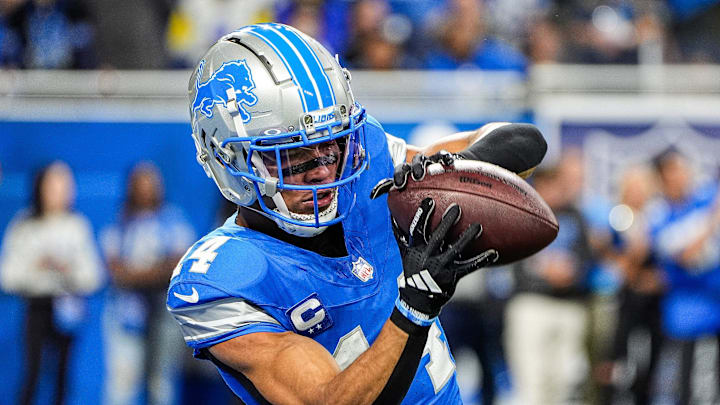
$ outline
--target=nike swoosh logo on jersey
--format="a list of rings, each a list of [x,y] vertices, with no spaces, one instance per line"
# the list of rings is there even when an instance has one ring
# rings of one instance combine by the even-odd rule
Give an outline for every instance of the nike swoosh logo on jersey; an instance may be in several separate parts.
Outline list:
[[[179,294],[177,292],[173,292],[173,295],[179,299],[189,303],[197,303],[199,300],[199,295],[197,291],[193,286],[192,288],[192,294],[189,295]]]

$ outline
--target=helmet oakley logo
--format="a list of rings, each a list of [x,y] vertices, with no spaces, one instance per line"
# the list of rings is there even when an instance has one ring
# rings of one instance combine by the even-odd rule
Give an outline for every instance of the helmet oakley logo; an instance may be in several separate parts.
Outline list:
[[[252,119],[244,106],[254,106],[258,101],[257,97],[253,92],[255,85],[245,59],[225,62],[206,82],[200,82],[206,60],[201,61],[198,69],[196,83],[196,94],[192,104],[192,110],[196,116],[199,111],[208,118],[213,118],[213,106],[220,104],[226,107],[228,102],[227,90],[232,87],[235,93],[239,112],[244,124]]]

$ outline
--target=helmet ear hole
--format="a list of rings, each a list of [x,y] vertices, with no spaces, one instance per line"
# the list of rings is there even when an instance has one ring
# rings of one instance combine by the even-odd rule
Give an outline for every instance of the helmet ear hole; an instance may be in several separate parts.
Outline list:
[[[212,135],[208,136],[204,129],[201,129],[200,137],[202,142],[206,148],[210,153],[211,157],[215,159],[215,160],[219,165],[224,166],[225,164],[219,157],[217,150],[216,142],[213,141]]]

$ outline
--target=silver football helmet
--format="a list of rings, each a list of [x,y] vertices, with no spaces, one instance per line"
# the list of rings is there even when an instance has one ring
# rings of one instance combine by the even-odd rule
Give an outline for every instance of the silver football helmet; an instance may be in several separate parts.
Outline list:
[[[271,23],[246,26],[223,37],[209,49],[194,71],[189,84],[190,114],[198,160],[209,177],[213,178],[225,198],[239,205],[251,206],[272,219],[286,232],[307,237],[319,234],[328,226],[343,220],[354,205],[353,183],[367,167],[364,127],[366,120],[365,111],[354,99],[350,86],[350,75],[326,49],[315,40],[289,26]]]

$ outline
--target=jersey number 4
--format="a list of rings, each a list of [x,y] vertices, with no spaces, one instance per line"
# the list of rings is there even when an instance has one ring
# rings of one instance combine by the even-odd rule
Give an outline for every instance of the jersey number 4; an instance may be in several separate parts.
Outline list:
[[[231,237],[224,236],[220,236],[209,239],[203,243],[188,256],[190,249],[187,251],[174,270],[171,279],[180,273],[183,263],[187,260],[195,260],[189,270],[191,272],[204,274],[209,270],[210,265],[217,255],[217,250]]]

